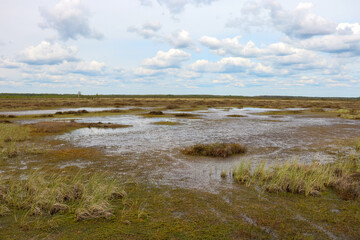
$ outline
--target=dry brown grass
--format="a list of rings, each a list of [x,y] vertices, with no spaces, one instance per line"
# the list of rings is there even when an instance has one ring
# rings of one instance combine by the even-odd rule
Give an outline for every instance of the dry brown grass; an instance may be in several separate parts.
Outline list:
[[[360,101],[349,99],[302,99],[268,98],[264,99],[260,98],[205,98],[155,98],[133,98],[95,98],[91,99],[73,98],[50,98],[46,99],[38,98],[2,99],[0,102],[0,110],[29,109],[56,108],[73,107],[94,107],[145,106],[149,107],[168,106],[168,109],[172,109],[192,106],[201,107],[220,107],[235,106],[277,108],[306,108],[321,109],[328,108],[339,109],[360,110]]]
[[[17,177],[12,177],[8,179],[0,178],[0,214],[5,214],[14,209],[19,209],[26,210],[29,215],[51,215],[59,213],[67,213],[74,214],[77,220],[85,220],[93,218],[108,218],[112,216],[111,200],[122,198],[127,195],[122,189],[120,184],[116,179],[108,177],[106,174],[87,174],[80,172],[73,175],[62,175],[61,173],[51,174],[46,174],[35,171],[27,175],[25,179]]]
[[[239,154],[244,153],[246,152],[246,148],[241,144],[233,143],[215,143],[211,144],[199,144],[185,148],[181,152],[188,155],[199,156],[221,157],[225,158],[235,154]]]
[[[247,117],[244,115],[233,114],[231,115],[227,115],[227,117],[231,117],[235,118],[242,117]]]
[[[104,155],[101,151],[94,148],[89,148],[71,147],[67,147],[67,148],[48,150],[45,154],[45,158],[46,158],[50,161],[54,160],[55,161],[70,161],[80,159],[85,160],[100,159]]]
[[[99,122],[97,123],[81,123],[73,121],[71,122],[63,122],[56,121],[52,122],[40,122],[32,124],[27,125],[31,128],[33,133],[39,134],[46,133],[60,133],[73,130],[75,129],[88,127],[89,128],[116,128],[131,127],[131,125],[125,125],[106,123]]]

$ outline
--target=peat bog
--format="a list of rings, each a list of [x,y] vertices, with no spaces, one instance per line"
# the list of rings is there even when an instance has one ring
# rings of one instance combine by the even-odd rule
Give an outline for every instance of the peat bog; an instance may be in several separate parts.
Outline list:
[[[275,98],[200,97],[180,96],[85,97],[80,98],[52,96],[40,98],[35,96],[7,96],[0,100],[0,239],[7,239],[359,239],[360,235],[360,103],[358,99]]]

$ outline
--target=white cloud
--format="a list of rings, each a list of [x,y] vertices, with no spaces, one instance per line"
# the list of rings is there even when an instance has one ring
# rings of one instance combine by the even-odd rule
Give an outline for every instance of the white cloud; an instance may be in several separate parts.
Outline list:
[[[274,66],[277,66],[283,75],[292,70],[302,70],[326,68],[327,64],[326,60],[320,55],[313,51],[298,48],[289,44],[294,44],[294,41],[289,41],[289,43],[279,42],[268,45],[261,48],[257,47],[253,41],[249,41],[245,44],[242,44],[238,41],[242,38],[239,36],[232,38],[219,39],[212,37],[204,36],[198,40],[202,44],[210,48],[212,53],[217,55],[224,56],[238,57],[253,58]],[[252,69],[256,72],[269,74],[273,71],[268,67],[264,67],[259,65],[256,69]],[[290,68],[285,70],[284,67]]]
[[[22,67],[25,64],[20,63],[13,59],[5,58],[0,57],[0,68],[3,68],[14,69]]]
[[[345,54],[345,56],[356,56],[360,55],[360,25],[357,23],[339,23],[336,29],[335,33],[323,36],[320,36],[308,39],[303,40],[297,43],[298,45],[308,49],[325,52],[332,53],[341,54]]]
[[[262,48],[257,47],[253,41],[249,41],[245,44],[241,44],[239,41],[241,38],[241,36],[236,36],[233,38],[218,39],[214,37],[203,36],[199,40],[200,43],[207,47],[211,49],[211,52],[217,55],[224,56],[233,56],[251,58],[260,58],[266,56],[283,56],[297,54],[301,49],[296,48],[287,43],[280,42],[268,45]]]
[[[196,49],[194,45],[194,43],[190,36],[189,32],[188,32],[184,30],[180,30],[171,35],[168,39],[168,42],[176,48],[191,48]]]
[[[39,45],[35,46],[30,46],[20,53],[20,60],[25,63],[32,65],[38,65],[49,64],[49,65],[62,63],[64,61],[75,61],[77,60],[75,56],[77,52],[77,47],[73,46],[69,47],[64,46],[57,43],[52,44],[52,43],[46,41],[42,41]]]
[[[189,32],[185,30],[179,30],[168,36],[162,33],[159,33],[160,28],[161,30],[161,25],[157,22],[147,22],[141,27],[132,26],[128,27],[127,31],[136,33],[146,39],[154,39],[155,41],[167,43],[173,47],[175,48],[182,49],[186,48],[192,50],[199,51],[199,50],[195,45],[191,37]]]
[[[154,69],[171,68],[179,68],[182,62],[189,60],[191,56],[191,54],[179,49],[171,49],[167,52],[162,51],[158,51],[154,58],[148,58],[143,60],[142,65],[145,67]]]
[[[255,63],[250,61],[249,59],[238,57],[226,57],[228,58],[223,58],[217,62],[210,62],[207,60],[201,59],[203,60],[198,60],[194,63],[190,65],[190,67],[193,71],[202,72],[225,73],[235,73],[246,72],[250,70],[254,70],[255,69],[260,72],[262,69],[268,71],[267,67],[266,67],[259,63]]]
[[[278,30],[293,38],[304,39],[319,35],[325,35],[335,32],[336,24],[330,20],[317,15],[313,13],[314,4],[310,3],[300,2],[294,10],[290,11],[284,10],[277,0],[264,0],[262,1],[248,1],[244,6],[241,12],[241,16],[237,18],[229,20],[227,24],[228,27],[238,27],[248,29],[250,25],[259,28],[270,25],[269,23]]]
[[[186,5],[196,5],[194,6],[208,5],[217,0],[157,0],[160,5],[165,5],[169,10],[172,14],[176,14],[181,13],[184,9]],[[142,2],[145,0],[139,0]]]
[[[133,72],[134,75],[137,76],[141,77],[141,76],[145,77],[146,76],[153,76],[161,74],[162,73],[158,70],[145,68],[143,67],[138,67],[134,69]]]
[[[40,25],[40,27],[45,29],[48,28],[56,30],[60,38],[65,41],[71,39],[77,40],[80,37],[88,38],[101,39],[103,38],[103,34],[95,30],[90,27],[89,22],[90,13],[88,9],[84,6],[81,0],[62,0],[57,3],[53,9],[49,10],[41,7],[40,12],[44,20]]]
[[[212,37],[206,36],[204,36],[199,39],[199,42],[205,46],[209,47],[212,51],[212,53],[223,56],[227,55],[234,56],[251,57],[255,57],[260,55],[265,54],[265,51],[258,48],[255,45],[252,41],[249,41],[246,45],[242,45],[239,41],[240,37],[242,36],[237,36],[233,38],[227,38],[219,40],[219,39]]]
[[[161,36],[157,33],[161,28],[161,27],[160,23],[156,22],[148,22],[144,24],[143,25],[140,29],[134,26],[132,26],[128,27],[127,31],[130,32],[134,32],[147,39],[150,38],[157,38]]]
[[[324,35],[329,34],[335,31],[336,25],[331,21],[320,16],[316,15],[312,12],[313,8],[314,7],[312,3],[308,3],[300,2],[297,7],[293,11],[289,11],[283,10],[277,1],[271,1],[266,5],[270,11],[270,15],[273,23],[276,28],[291,37],[300,38],[307,38],[318,35]]]
[[[54,75],[58,74],[62,75],[71,74],[79,74],[89,76],[98,76],[106,74],[106,65],[104,62],[100,62],[96,61],[91,61],[69,62],[64,62],[64,63],[58,66],[54,66],[51,68],[49,68],[49,72],[53,73]]]

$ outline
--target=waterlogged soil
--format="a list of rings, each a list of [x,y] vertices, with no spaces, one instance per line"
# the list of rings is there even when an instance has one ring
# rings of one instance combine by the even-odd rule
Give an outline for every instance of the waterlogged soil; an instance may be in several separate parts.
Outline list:
[[[169,115],[179,113],[171,110],[163,111],[168,117],[158,117],[147,118],[140,115],[121,115],[98,117],[78,118],[78,122],[101,122],[121,124],[132,124],[131,128],[111,129],[83,128],[56,137],[56,139],[71,142],[75,147],[103,149],[107,155],[116,156],[115,160],[104,162],[103,166],[107,168],[116,169],[119,174],[131,174],[140,178],[149,179],[159,184],[164,184],[176,187],[202,189],[211,192],[216,192],[220,189],[232,187],[231,180],[225,181],[220,178],[220,172],[230,172],[233,167],[243,160],[256,162],[264,160],[269,162],[278,161],[297,160],[302,162],[321,161],[332,161],[338,149],[338,144],[343,140],[360,136],[360,125],[358,121],[335,118],[322,118],[317,116],[305,115],[263,116],[256,113],[270,110],[257,108],[223,108],[219,109],[213,108],[206,111],[196,111],[191,113],[200,115],[200,119],[179,118]],[[220,158],[199,157],[185,156],[179,151],[184,147],[201,143],[213,143],[216,142],[227,142],[242,143],[246,145],[248,150],[246,154],[234,156],[226,159]],[[165,121],[176,121],[180,125],[155,125],[154,122]],[[243,115],[241,118],[228,117],[227,115]]]
[[[0,111],[0,115],[11,115],[18,116],[35,115],[54,114],[57,112],[67,112],[72,111],[76,112],[79,111],[84,110],[88,112],[99,112],[109,110],[115,110],[113,109],[120,110],[128,110],[132,107],[120,107],[122,108],[114,107],[84,107],[80,108],[63,108],[55,109],[35,110],[15,111]],[[142,109],[146,109],[148,108],[144,108]]]
[[[221,172],[230,173],[231,169],[243,160],[257,162],[264,160],[271,162],[278,161],[282,162],[294,158],[302,162],[310,162],[316,159],[320,161],[330,161],[335,158],[341,142],[360,136],[360,126],[359,121],[313,115],[258,115],[262,112],[277,111],[277,109],[243,108],[210,108],[206,110],[190,111],[163,110],[164,116],[154,116],[150,118],[141,114],[130,114],[89,117],[76,116],[76,122],[93,123],[110,123],[133,126],[126,128],[109,129],[95,128],[82,128],[58,135],[49,135],[38,141],[49,150],[37,155],[29,155],[26,159],[19,162],[13,160],[2,163],[9,165],[2,170],[23,172],[29,169],[49,170],[54,167],[63,171],[76,172],[80,167],[85,171],[104,171],[117,175],[124,180],[129,197],[126,207],[119,203],[113,203],[115,218],[80,222],[75,223],[71,216],[38,219],[32,216],[15,218],[12,214],[0,220],[0,240],[2,232],[5,239],[293,239],[359,239],[359,201],[342,201],[331,189],[323,193],[323,197],[309,197],[285,193],[273,194],[265,192],[256,187],[252,188],[237,184],[228,175],[224,180],[220,176]],[[195,157],[183,155],[180,150],[184,147],[200,143],[213,143],[215,142],[232,142],[245,144],[248,150],[246,154],[225,158]],[[178,113],[188,113],[199,115],[197,119],[174,117]],[[166,121],[180,123],[177,125],[158,125],[153,123]],[[70,121],[74,119],[69,118],[53,118],[45,121]],[[24,123],[44,121],[40,119],[21,120]],[[240,115],[243,117],[231,117],[227,115]]]

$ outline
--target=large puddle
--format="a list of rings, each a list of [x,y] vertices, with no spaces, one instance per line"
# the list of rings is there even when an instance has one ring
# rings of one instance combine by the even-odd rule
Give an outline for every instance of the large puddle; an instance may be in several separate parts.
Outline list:
[[[205,111],[191,112],[201,115],[201,119],[171,118],[146,118],[136,115],[125,115],[85,118],[77,121],[90,122],[107,122],[134,125],[130,128],[112,129],[83,128],[57,137],[62,140],[66,140],[79,147],[94,147],[103,148],[110,155],[118,156],[116,161],[104,162],[105,165],[118,170],[119,174],[139,176],[158,183],[187,187],[205,189],[214,192],[217,186],[231,186],[231,181],[221,180],[220,171],[228,171],[240,161],[244,159],[256,162],[260,160],[277,161],[285,161],[296,157],[300,161],[309,162],[315,159],[322,161],[331,161],[334,156],[328,151],[323,149],[329,149],[335,140],[339,140],[360,135],[360,127],[358,121],[335,118],[323,118],[308,116],[289,115],[285,116],[272,116],[254,115],[254,113],[266,111],[270,109],[246,108],[242,109],[233,108],[229,109],[209,109]],[[232,157],[228,159],[216,158],[192,157],[186,156],[180,153],[180,148],[199,143],[212,143],[214,142],[240,142],[246,145],[250,151],[245,155]],[[154,125],[158,121],[176,121],[181,125]],[[242,115],[245,117],[230,117],[226,115]],[[167,111],[172,114],[175,111]]]
[[[134,107],[123,107],[119,108],[111,107],[84,107],[80,108],[63,108],[55,109],[39,110],[35,110],[15,111],[0,111],[0,115],[13,115],[17,116],[34,115],[51,114],[55,114],[56,112],[71,111],[76,111],[85,110],[89,112],[98,112],[107,110],[111,110],[115,109],[120,110],[128,110]],[[140,108],[143,109],[150,109],[148,108]]]

